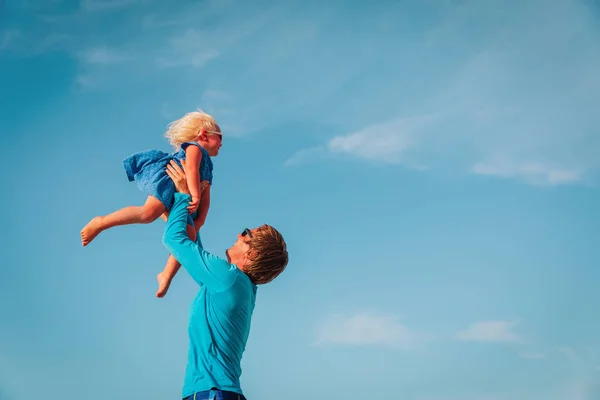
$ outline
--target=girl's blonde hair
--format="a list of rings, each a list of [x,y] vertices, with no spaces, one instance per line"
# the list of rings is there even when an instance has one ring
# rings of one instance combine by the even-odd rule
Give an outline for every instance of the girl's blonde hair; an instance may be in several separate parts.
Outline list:
[[[215,119],[210,115],[200,110],[187,113],[181,118],[170,123],[165,134],[172,146],[173,146],[177,151],[183,143],[195,140],[202,130],[211,131],[216,131],[218,127]]]

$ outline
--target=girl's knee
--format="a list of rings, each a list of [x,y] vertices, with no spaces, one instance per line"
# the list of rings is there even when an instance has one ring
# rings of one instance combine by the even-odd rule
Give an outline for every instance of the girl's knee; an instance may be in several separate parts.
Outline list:
[[[145,204],[142,208],[140,218],[142,223],[150,223],[154,221],[160,217],[165,211],[165,206],[160,203],[158,204]]]
[[[195,228],[191,225],[188,224],[187,227],[187,234],[189,238],[193,241],[195,241],[197,236]]]

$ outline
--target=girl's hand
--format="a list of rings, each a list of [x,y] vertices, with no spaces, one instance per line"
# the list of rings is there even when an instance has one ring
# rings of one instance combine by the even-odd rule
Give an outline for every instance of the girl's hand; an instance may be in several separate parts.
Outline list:
[[[198,197],[193,196],[192,199],[189,204],[188,209],[189,214],[191,214],[195,212],[198,208],[200,200],[200,198]]]
[[[185,170],[180,167],[173,159],[167,166],[166,171],[167,175],[173,180],[175,187],[176,191],[190,195],[191,194],[187,185]],[[189,203],[188,210],[190,214],[196,211],[199,205],[200,200],[200,196],[193,196],[191,202]],[[209,181],[205,180],[200,182],[200,193],[210,185]],[[183,166],[185,169],[185,160],[181,160]]]
[[[189,204],[188,209],[189,214],[193,214],[198,209],[200,202],[200,197],[194,196],[192,196],[192,199]],[[200,195],[210,184],[208,180],[206,180],[200,182]]]

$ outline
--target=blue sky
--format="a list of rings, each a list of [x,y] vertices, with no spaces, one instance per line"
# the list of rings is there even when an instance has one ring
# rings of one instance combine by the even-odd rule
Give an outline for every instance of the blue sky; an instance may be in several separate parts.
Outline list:
[[[600,247],[599,177],[600,157],[600,9],[597,2],[576,0],[347,2],[338,1],[236,2],[232,1],[164,2],[153,0],[11,1],[0,3],[0,116],[5,160],[2,239],[4,251],[0,292],[0,400],[20,400],[44,390],[50,399],[179,399],[186,360],[188,307],[198,288],[182,270],[165,299],[155,299],[156,276],[168,257],[160,240],[165,223],[115,228],[100,235],[89,247],[81,248],[79,231],[91,217],[145,200],[126,178],[121,161],[131,153],[149,148],[170,149],[163,135],[167,123],[199,107],[215,115],[225,132],[224,145],[215,165],[211,208],[202,237],[209,250],[221,255],[241,229],[269,222],[283,232],[291,253],[289,268],[273,283],[260,288],[252,330],[243,362],[242,385],[249,399],[386,398],[413,400],[594,400],[600,397],[600,320],[595,316],[600,302]]]

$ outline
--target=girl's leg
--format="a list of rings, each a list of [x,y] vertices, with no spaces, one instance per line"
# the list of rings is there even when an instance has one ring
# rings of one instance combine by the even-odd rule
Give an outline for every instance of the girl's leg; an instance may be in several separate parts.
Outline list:
[[[158,289],[155,296],[161,298],[165,296],[168,290],[172,280],[180,268],[181,264],[170,254],[167,263],[163,271],[157,275]],[[189,238],[195,242],[197,233],[194,227],[188,224],[187,227],[187,233]]]
[[[165,212],[166,208],[163,203],[153,196],[149,196],[143,206],[132,206],[123,208],[105,216],[96,216],[82,229],[81,233],[82,245],[86,246],[100,233],[104,230],[111,228],[115,226],[133,224],[137,223],[144,224],[151,223],[161,216]]]

